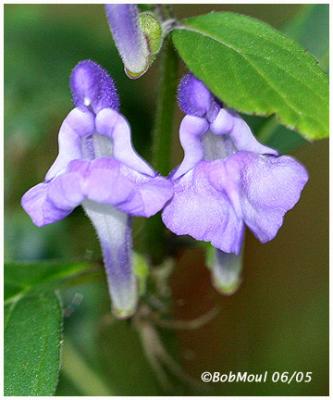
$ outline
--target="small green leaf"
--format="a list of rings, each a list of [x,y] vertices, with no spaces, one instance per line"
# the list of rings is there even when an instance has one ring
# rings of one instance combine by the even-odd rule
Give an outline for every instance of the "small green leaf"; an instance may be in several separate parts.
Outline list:
[[[227,12],[225,13],[213,13],[184,20],[183,25],[173,31],[173,41],[180,55],[191,71],[199,78],[205,82],[212,92],[229,106],[241,112],[266,116],[276,114],[283,124],[298,131],[308,139],[320,139],[328,136],[328,77],[320,68],[315,58],[286,36],[264,23],[246,16]]]
[[[5,344],[4,361],[5,371],[4,378],[5,396],[46,396],[54,394],[57,384],[60,365],[60,351],[62,320],[62,314],[58,297],[53,293],[39,293],[32,296],[27,296],[5,307],[5,327],[4,340]]]
[[[4,268],[5,284],[5,302],[13,301],[17,298],[28,293],[29,291],[47,287],[54,287],[60,284],[61,282],[76,278],[82,274],[92,271],[94,269],[87,263],[70,263],[62,264],[58,262],[37,262],[33,263],[6,263]]]

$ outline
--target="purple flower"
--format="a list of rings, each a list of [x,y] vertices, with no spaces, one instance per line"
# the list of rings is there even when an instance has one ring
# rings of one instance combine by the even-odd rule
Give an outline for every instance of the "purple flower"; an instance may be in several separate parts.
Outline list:
[[[71,213],[73,209],[81,204],[96,230],[101,243],[103,254],[114,311],[119,317],[128,317],[134,312],[137,301],[137,285],[132,269],[131,244],[131,216],[141,216],[148,217],[158,212],[172,195],[172,185],[164,178],[159,176],[132,148],[130,127],[124,117],[118,112],[119,100],[114,83],[106,71],[92,61],[82,61],[73,70],[70,81],[75,107],[64,120],[59,131],[59,153],[55,161],[47,173],[44,182],[33,187],[22,197],[22,206],[37,226],[42,226],[62,219]]]
[[[132,4],[107,4],[105,8],[108,21],[114,40],[125,67],[125,71],[130,78],[138,78],[145,73],[149,66],[149,48],[144,34],[140,27],[138,9],[136,5]]]
[[[243,240],[245,225],[247,225],[261,242],[268,242],[274,238],[282,224],[284,215],[298,202],[302,190],[308,179],[308,175],[304,167],[291,157],[278,155],[276,151],[259,143],[244,120],[235,112],[222,106],[202,83],[190,73],[184,77],[179,86],[179,105],[187,115],[183,118],[180,128],[180,139],[184,152],[184,159],[171,175],[170,178],[174,184],[174,196],[164,209],[162,216],[165,224],[170,230],[179,235],[190,235],[195,239],[209,242],[221,252],[239,254]]]

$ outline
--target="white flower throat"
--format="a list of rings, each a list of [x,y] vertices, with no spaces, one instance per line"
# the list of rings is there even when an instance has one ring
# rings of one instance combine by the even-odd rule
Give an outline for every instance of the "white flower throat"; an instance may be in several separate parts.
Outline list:
[[[216,135],[209,131],[204,134],[202,138],[202,142],[204,153],[204,160],[209,161],[223,159],[236,152],[236,149],[232,141],[228,135]]]

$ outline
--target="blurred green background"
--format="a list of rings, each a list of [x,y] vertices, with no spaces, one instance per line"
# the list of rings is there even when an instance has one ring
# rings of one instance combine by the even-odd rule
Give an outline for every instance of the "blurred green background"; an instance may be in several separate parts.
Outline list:
[[[178,350],[178,361],[187,373],[199,381],[202,371],[247,371],[251,372],[274,371],[313,371],[312,383],[272,384],[214,384],[206,391],[177,384],[170,394],[245,395],[328,395],[328,140],[312,143],[304,143],[297,134],[278,128],[268,142],[282,149],[287,148],[308,168],[310,179],[300,202],[287,217],[283,227],[274,241],[265,245],[259,244],[250,233],[246,237],[243,283],[236,295],[224,298],[213,290],[201,249],[181,250],[177,255],[177,266],[172,278],[173,313],[175,319],[190,319],[200,316],[215,306],[221,308],[218,316],[202,328],[190,331],[160,332],[172,352]],[[57,135],[61,122],[72,107],[68,82],[70,71],[79,60],[91,58],[108,69],[118,86],[123,112],[130,121],[134,144],[140,153],[149,159],[151,152],[151,131],[158,87],[158,62],[138,81],[127,80],[107,26],[102,5],[5,5],[5,260],[41,260],[46,259],[95,260],[100,258],[100,250],[93,230],[81,209],[77,209],[70,217],[56,224],[37,229],[20,207],[20,198],[26,190],[41,180],[57,153]],[[136,331],[126,322],[115,322],[109,316],[109,298],[103,279],[62,291],[65,313],[63,365],[57,395],[153,395],[164,394],[144,354]],[[328,5],[252,5],[175,5],[177,17],[196,15],[215,10],[231,10],[256,17],[286,31],[318,57],[324,70],[328,65]],[[178,111],[174,132],[173,166],[177,165],[183,155],[176,135],[181,115]],[[138,218],[134,242],[140,247],[144,233]],[[264,119],[248,118],[254,130],[263,126]]]

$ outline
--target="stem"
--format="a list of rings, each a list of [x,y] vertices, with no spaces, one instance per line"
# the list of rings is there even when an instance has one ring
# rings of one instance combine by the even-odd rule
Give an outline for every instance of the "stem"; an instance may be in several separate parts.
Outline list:
[[[86,361],[74,347],[69,339],[65,338],[63,345],[63,362],[62,371],[72,382],[81,393],[85,396],[109,396],[114,395],[111,388],[108,387],[100,378],[96,373],[93,368],[90,367],[90,363]]]
[[[155,169],[163,175],[167,175],[171,167],[171,151],[172,143],[173,123],[175,104],[177,81],[178,59],[170,38],[167,38],[163,47],[160,67],[161,69],[161,80],[160,80],[153,134],[153,148],[152,163]],[[151,255],[153,263],[160,263],[166,253],[165,244],[165,229],[159,214],[146,221],[146,251]]]
[[[157,106],[153,131],[153,153],[152,162],[154,167],[163,175],[167,175],[170,170],[171,151],[174,112],[175,106],[175,98],[177,83],[177,79],[178,59],[170,39],[166,39],[166,41],[161,58],[161,80],[160,80]]]

